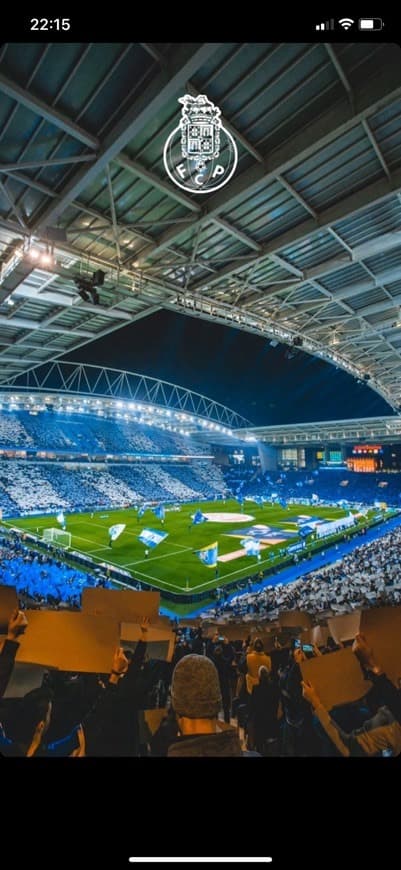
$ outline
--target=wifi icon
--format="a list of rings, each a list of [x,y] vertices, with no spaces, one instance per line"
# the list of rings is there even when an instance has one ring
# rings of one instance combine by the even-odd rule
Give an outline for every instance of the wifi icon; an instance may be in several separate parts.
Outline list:
[[[355,23],[353,19],[347,18],[342,18],[344,19],[340,19],[338,23],[342,26],[343,29],[348,30]]]

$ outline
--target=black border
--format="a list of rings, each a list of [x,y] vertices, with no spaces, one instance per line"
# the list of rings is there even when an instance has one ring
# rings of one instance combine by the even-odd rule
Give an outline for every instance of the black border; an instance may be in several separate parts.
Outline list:
[[[278,759],[32,759],[0,759],[3,849],[14,864],[40,862],[41,868],[65,866],[127,870],[129,856],[155,850],[184,853],[213,844],[213,851],[273,856],[272,868],[347,867],[364,863],[370,868],[381,865],[397,842],[399,827],[399,800],[393,784],[400,782],[401,759],[282,758]],[[68,9],[34,10],[27,15],[10,5],[2,15],[1,40],[11,42],[47,41],[86,42],[203,42],[232,41],[334,43],[379,42],[401,43],[401,30],[394,11],[383,15],[386,27],[380,32],[363,35],[354,27],[347,31],[315,32],[315,23],[334,17],[337,22],[340,13],[321,9],[311,14],[303,9],[252,7],[241,16],[229,3],[217,10],[211,5],[169,4],[162,13],[152,8],[147,22],[145,10],[137,5],[86,9],[70,12],[73,28],[67,33],[31,33],[28,26],[30,16],[69,17]],[[348,8],[344,11],[356,20],[372,10],[365,7],[358,14]]]
[[[226,0],[221,0],[220,4],[202,4],[188,2],[177,4],[164,3],[159,8],[133,4],[72,7],[71,12],[63,2],[61,10],[38,3],[26,13],[22,7],[9,5],[1,20],[2,40],[12,42],[128,42],[172,43],[223,42],[318,42],[345,43],[400,42],[400,27],[395,9],[382,14],[383,30],[363,33],[358,28],[358,19],[370,11],[364,3],[360,11],[346,9],[347,16],[355,22],[346,32],[338,23],[345,10],[321,9],[311,13],[302,5],[274,6],[270,3],[244,8],[244,14]],[[66,17],[72,21],[68,32],[52,29],[45,32],[30,30],[31,17],[54,19]],[[335,27],[333,31],[315,31],[317,23],[334,19]],[[377,8],[376,13],[383,11]]]

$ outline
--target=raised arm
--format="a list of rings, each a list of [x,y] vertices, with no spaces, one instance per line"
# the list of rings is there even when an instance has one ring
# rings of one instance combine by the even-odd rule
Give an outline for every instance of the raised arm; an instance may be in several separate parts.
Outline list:
[[[343,738],[345,736],[341,730],[336,724],[330,716],[329,713],[323,705],[314,687],[308,681],[302,681],[302,692],[303,696],[311,705],[324,730],[331,741],[340,753],[347,758],[351,753]]]
[[[376,689],[380,694],[380,704],[388,707],[391,712],[397,721],[401,724],[401,691],[395,687],[393,683],[385,674],[380,664],[378,664],[374,657],[373,651],[369,646],[365,637],[363,634],[358,634],[355,639],[352,649],[357,658],[366,677],[372,681]]]
[[[2,698],[5,692],[13,670],[15,658],[19,645],[17,638],[24,631],[28,624],[27,619],[23,611],[15,610],[11,615],[9,621],[7,635],[0,652],[0,698]]]

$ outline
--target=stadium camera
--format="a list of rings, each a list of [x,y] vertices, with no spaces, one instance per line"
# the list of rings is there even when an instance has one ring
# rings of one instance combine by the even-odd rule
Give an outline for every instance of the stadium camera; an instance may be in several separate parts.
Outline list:
[[[105,273],[100,269],[93,273],[93,277],[92,281],[95,286],[100,287],[104,285]]]
[[[89,294],[86,289],[82,288],[80,290],[79,288],[78,294],[84,302],[85,301],[90,301],[90,297]]]
[[[78,294],[82,300],[87,302],[92,301],[93,305],[98,305],[100,302],[100,297],[95,287],[103,286],[105,277],[105,273],[99,269],[93,273],[92,278],[84,278],[80,276],[73,277],[74,282],[78,288]]]

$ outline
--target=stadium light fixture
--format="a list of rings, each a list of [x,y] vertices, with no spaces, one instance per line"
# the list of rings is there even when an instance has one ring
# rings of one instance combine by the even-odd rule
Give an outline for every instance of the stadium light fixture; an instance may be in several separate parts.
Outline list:
[[[40,256],[39,263],[40,261],[40,265],[44,266],[45,268],[49,268],[55,264],[54,258],[52,250],[47,248]]]

